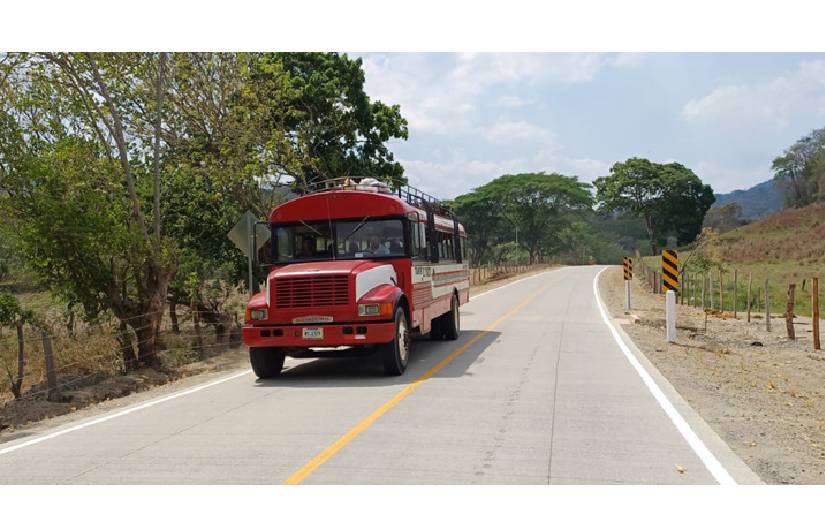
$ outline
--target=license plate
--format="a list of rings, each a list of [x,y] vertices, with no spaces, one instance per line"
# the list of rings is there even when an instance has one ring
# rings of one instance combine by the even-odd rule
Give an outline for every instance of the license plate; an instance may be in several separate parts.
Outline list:
[[[323,339],[323,328],[303,328],[303,339],[312,340],[318,340]]]

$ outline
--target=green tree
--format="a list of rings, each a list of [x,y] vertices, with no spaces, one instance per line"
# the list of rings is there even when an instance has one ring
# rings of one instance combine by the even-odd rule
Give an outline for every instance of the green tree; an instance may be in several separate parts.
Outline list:
[[[703,223],[703,228],[712,228],[721,233],[729,231],[748,223],[748,221],[742,218],[742,208],[738,203],[732,202],[716,208],[712,208],[707,211]]]
[[[772,163],[772,169],[777,179],[785,186],[786,194],[786,206],[798,208],[819,200],[825,200],[825,128],[815,130],[800,139],[786,150],[782,155],[775,158]]]
[[[689,169],[678,163],[664,164],[653,163],[646,159],[633,158],[613,165],[610,170],[611,175],[598,178],[593,184],[597,189],[596,200],[602,213],[628,213],[643,218],[653,254],[657,254],[669,234],[675,235],[679,244],[691,242],[699,232],[704,215],[714,201],[712,188],[703,182]]]
[[[163,57],[145,54],[78,54],[46,53],[16,55],[3,66],[4,83],[0,87],[4,114],[0,123],[0,186],[7,194],[0,208],[19,229],[25,258],[37,275],[68,301],[81,303],[91,315],[107,308],[134,329],[138,340],[138,355],[124,348],[124,363],[156,363],[156,337],[168,286],[176,268],[176,248],[169,240],[160,240],[159,213],[151,213],[160,192],[140,194],[152,191],[152,165],[160,160],[157,129],[164,117],[158,91],[163,89]]]
[[[12,367],[8,364],[4,364],[8,376],[10,388],[15,399],[20,399],[22,395],[22,385],[25,374],[24,370],[25,366],[25,355],[24,357],[25,345],[23,329],[25,323],[32,321],[33,315],[30,311],[23,309],[17,299],[11,293],[0,292],[0,327],[4,326],[15,327],[17,336],[16,363],[16,373],[12,373]]]
[[[477,231],[483,236],[469,242],[477,255],[486,252],[477,246],[487,247],[509,241],[514,241],[527,251],[530,263],[561,250],[559,234],[591,209],[592,199],[587,185],[578,181],[577,177],[565,176],[554,173],[525,173],[510,175],[504,175],[478,188],[472,193],[456,198],[455,207],[469,234],[473,235]]]
[[[298,94],[291,102],[287,125],[295,130],[296,143],[300,148],[303,159],[298,180],[303,184],[326,178],[350,175],[364,175],[385,179],[394,184],[403,183],[403,169],[386,145],[391,138],[408,138],[408,123],[402,116],[399,105],[387,105],[379,101],[371,101],[364,89],[365,78],[361,58],[351,59],[345,54],[331,53],[275,53],[262,56],[262,65],[277,64],[287,72],[291,86]]]

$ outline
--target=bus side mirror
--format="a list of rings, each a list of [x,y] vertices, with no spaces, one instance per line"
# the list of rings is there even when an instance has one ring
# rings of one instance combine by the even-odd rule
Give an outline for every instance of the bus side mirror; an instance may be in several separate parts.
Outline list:
[[[259,254],[260,249],[266,241],[267,236],[271,239],[273,238],[270,226],[268,221],[256,221],[252,229],[251,236],[251,256],[252,266],[256,267],[260,265]],[[261,240],[261,244],[259,244],[259,240]],[[274,248],[274,242],[272,242]]]

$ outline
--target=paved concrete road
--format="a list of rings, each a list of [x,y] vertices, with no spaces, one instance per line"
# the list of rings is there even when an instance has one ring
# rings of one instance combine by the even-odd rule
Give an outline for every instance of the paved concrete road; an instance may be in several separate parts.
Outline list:
[[[526,483],[715,483],[715,479],[656,400],[611,335],[599,311],[592,284],[601,266],[559,269],[522,280],[476,298],[462,308],[462,337],[456,342],[415,341],[410,368],[402,378],[385,378],[377,361],[358,359],[293,360],[280,380],[260,382],[249,373],[103,421],[88,419],[89,425],[52,437],[55,428],[44,433],[42,441],[12,449],[37,435],[0,445],[0,483],[282,483],[288,479],[305,483]]]

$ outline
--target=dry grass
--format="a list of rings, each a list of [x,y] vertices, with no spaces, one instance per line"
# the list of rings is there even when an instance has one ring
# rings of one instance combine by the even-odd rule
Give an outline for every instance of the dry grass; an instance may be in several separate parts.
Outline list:
[[[811,316],[812,295],[810,286],[812,277],[820,277],[819,302],[821,311],[825,311],[825,202],[798,209],[787,209],[721,235],[704,245],[700,252],[708,259],[722,266],[723,274],[723,305],[727,311],[732,310],[734,298],[733,291],[733,271],[737,270],[738,282],[736,304],[739,312],[746,310],[748,277],[751,276],[753,309],[758,312],[764,312],[764,280],[768,278],[771,313],[784,313],[786,309],[788,285],[793,282],[796,286],[795,315]],[[718,308],[718,269],[714,268],[712,276],[715,304]],[[645,264],[659,270],[659,257],[645,257]],[[691,251],[680,252],[680,258],[683,262],[691,255]],[[686,275],[697,271],[688,263]]]
[[[56,305],[38,310],[46,321],[51,338],[59,384],[68,383],[67,389],[79,385],[88,385],[123,373],[123,365],[118,340],[121,336],[117,320],[111,317],[94,324],[76,322],[74,331],[70,333],[66,324],[67,314]],[[202,345],[198,347],[192,315],[187,307],[178,307],[179,333],[173,333],[168,313],[164,317],[159,335],[162,348],[158,354],[164,368],[172,369],[194,362],[240,343],[236,329],[234,335],[227,334],[226,338],[220,343],[211,327],[201,324]],[[45,365],[42,332],[30,326],[26,326],[24,355],[25,373],[22,389],[24,396],[40,396],[45,382]],[[17,342],[16,333],[6,328],[0,337],[0,404],[13,398],[10,388],[11,380],[17,369]],[[236,310],[246,300],[240,298],[226,304]],[[133,331],[126,330],[133,344],[137,341]],[[23,298],[23,303],[30,307],[30,299]],[[36,295],[37,302],[42,302],[43,295]],[[242,319],[243,314],[235,312]]]

